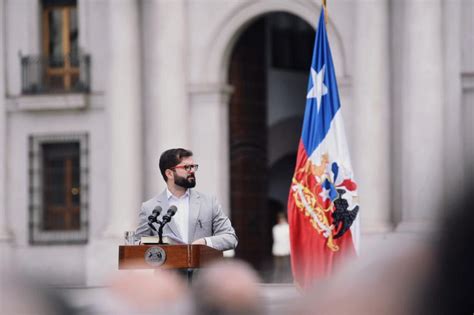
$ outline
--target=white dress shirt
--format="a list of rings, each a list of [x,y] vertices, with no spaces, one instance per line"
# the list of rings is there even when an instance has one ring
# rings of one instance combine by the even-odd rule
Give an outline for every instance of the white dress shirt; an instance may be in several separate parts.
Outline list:
[[[178,228],[183,241],[189,243],[188,229],[189,221],[189,188],[184,195],[179,198],[175,196],[167,189],[167,194],[169,206],[173,205],[177,207],[177,211],[173,218]]]
[[[173,218],[177,226],[183,241],[187,243],[191,243],[189,239],[189,206],[190,200],[189,195],[189,189],[187,189],[184,195],[179,198],[175,196],[167,189],[166,190],[169,206],[173,205],[177,207],[177,211]],[[208,236],[205,239],[207,246],[213,247],[212,242]]]

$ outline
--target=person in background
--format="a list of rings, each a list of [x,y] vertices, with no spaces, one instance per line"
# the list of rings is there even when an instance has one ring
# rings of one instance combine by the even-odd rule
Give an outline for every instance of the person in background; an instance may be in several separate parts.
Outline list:
[[[290,249],[289,230],[289,226],[284,212],[278,212],[277,217],[277,224],[273,226],[272,230],[273,242],[272,251],[274,266],[273,282],[291,282],[290,267]]]

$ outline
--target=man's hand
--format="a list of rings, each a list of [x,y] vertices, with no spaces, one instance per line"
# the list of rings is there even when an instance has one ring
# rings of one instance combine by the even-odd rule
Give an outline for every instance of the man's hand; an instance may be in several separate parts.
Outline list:
[[[196,240],[193,242],[191,243],[194,245],[206,245],[206,242],[204,238],[203,238]]]

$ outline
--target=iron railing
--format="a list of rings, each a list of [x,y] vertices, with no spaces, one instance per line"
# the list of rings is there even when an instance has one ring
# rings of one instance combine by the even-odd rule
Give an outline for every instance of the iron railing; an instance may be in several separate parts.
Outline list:
[[[90,88],[90,55],[71,55],[61,56],[20,56],[21,60],[22,74],[22,94],[34,94],[84,92],[89,92]]]

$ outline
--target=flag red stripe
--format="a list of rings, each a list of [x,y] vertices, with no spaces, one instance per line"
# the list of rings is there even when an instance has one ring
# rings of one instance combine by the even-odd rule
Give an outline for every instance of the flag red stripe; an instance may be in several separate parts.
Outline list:
[[[293,192],[291,188],[288,203],[288,216],[290,228],[290,237],[292,268],[294,279],[301,287],[305,288],[309,287],[314,280],[323,278],[331,274],[333,270],[346,256],[355,254],[355,249],[353,245],[351,232],[347,231],[342,237],[333,241],[334,244],[339,247],[339,251],[333,251],[327,245],[329,239],[325,237],[313,227],[309,217],[305,215],[305,212],[298,208],[293,197]],[[301,172],[308,159],[303,143],[300,141],[294,177],[299,181],[304,182],[314,192],[316,181],[306,173]],[[329,211],[328,218],[330,223],[332,223],[332,218]]]

